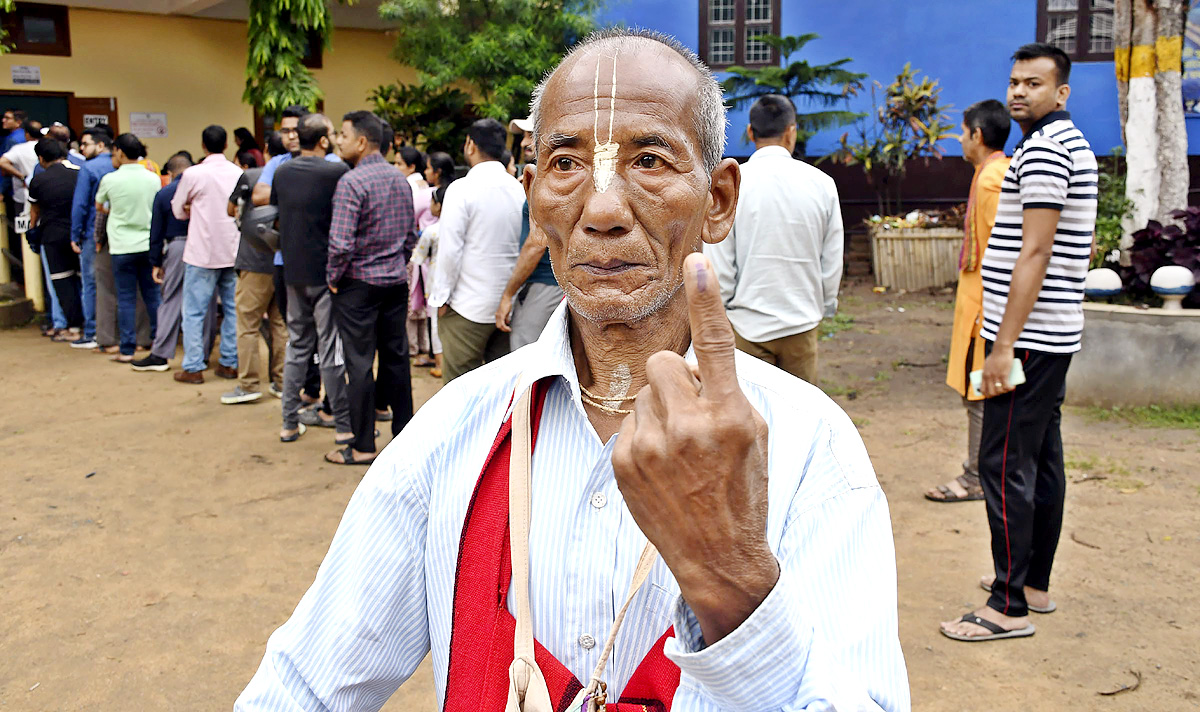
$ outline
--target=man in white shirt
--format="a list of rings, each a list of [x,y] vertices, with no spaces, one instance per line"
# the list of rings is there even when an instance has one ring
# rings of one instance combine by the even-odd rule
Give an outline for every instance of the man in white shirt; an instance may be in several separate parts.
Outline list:
[[[521,215],[525,197],[522,187],[498,160],[505,147],[507,133],[504,126],[494,119],[480,119],[470,126],[464,148],[464,155],[470,168],[467,174],[447,187],[439,228],[439,251],[430,304],[438,308],[438,326],[443,348],[443,377],[445,384],[471,370],[505,355],[509,350],[509,334],[496,328],[495,315],[507,282],[515,267],[520,249]]]
[[[837,310],[837,294],[843,268],[843,225],[835,181],[815,167],[791,157],[796,141],[796,114],[790,99],[776,94],[759,98],[750,111],[750,124],[746,132],[758,149],[742,167],[742,183],[734,229],[725,241],[705,247],[716,268],[729,318],[735,330],[738,348],[816,385],[818,329],[822,317],[831,317]]]
[[[791,712],[839,710],[909,712],[909,688],[897,631],[895,560],[887,503],[850,418],[817,388],[737,351],[712,268],[699,246],[722,240],[732,227],[739,185],[737,161],[723,158],[725,118],[720,84],[696,55],[671,37],[617,28],[589,37],[533,92],[539,170],[528,184],[532,239],[547,245],[566,297],[536,343],[449,383],[427,402],[373,464],[357,489],[313,584],[290,617],[271,637],[259,670],[234,707],[239,712],[378,710],[430,652],[440,711],[571,709]]]
[[[22,127],[27,138],[24,143],[18,144],[4,153],[0,160],[0,172],[12,178],[14,203],[17,203],[17,213],[23,212],[25,206],[28,201],[28,184],[32,177],[33,169],[39,163],[34,148],[41,137],[41,126],[37,121],[27,120]]]

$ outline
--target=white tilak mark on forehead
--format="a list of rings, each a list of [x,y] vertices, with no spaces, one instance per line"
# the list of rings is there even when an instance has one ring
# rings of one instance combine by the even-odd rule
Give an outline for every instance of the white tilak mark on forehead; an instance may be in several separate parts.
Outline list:
[[[594,127],[593,182],[595,190],[602,193],[607,190],[615,173],[615,167],[619,144],[612,141],[615,110],[616,74],[618,47],[612,57],[613,66],[612,73],[609,124],[607,142],[600,144],[598,129],[599,121],[599,102],[598,83],[601,61],[605,55],[598,54],[594,80]]]

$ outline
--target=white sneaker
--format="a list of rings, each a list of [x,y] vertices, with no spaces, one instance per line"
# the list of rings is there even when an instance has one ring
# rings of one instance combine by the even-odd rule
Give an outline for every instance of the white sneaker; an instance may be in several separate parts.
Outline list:
[[[241,386],[237,386],[233,391],[223,394],[220,399],[221,404],[239,404],[257,401],[263,397],[262,392],[249,392],[244,390]]]
[[[98,347],[98,343],[94,339],[90,339],[85,337],[80,337],[80,338],[69,343],[71,348],[80,349],[94,349]]]
[[[281,389],[274,383],[271,383],[269,386],[268,391],[271,396],[281,399],[283,394]]]

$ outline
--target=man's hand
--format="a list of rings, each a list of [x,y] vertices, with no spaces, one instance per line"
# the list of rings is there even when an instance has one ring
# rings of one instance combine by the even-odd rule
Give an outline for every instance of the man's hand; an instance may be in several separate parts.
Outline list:
[[[448,304],[439,307],[437,312],[438,318],[444,317],[448,313],[449,309]]]
[[[1014,351],[1012,346],[1006,346],[996,343],[985,360],[981,376],[981,392],[986,399],[1015,390],[1008,383],[1013,367]]]
[[[337,294],[338,292],[337,288],[336,286],[332,284],[328,284],[329,291],[333,294]]]
[[[162,284],[164,280],[164,271],[163,267],[158,266],[154,266],[152,269],[152,280],[157,284]]]
[[[102,249],[102,245],[100,241],[96,239],[95,244],[95,250],[97,254],[101,253]]]
[[[734,366],[734,334],[724,311],[716,276],[708,259],[699,253],[689,255],[684,266],[692,340],[698,366],[692,368],[676,352],[658,352],[647,361],[647,386],[637,394],[634,413],[625,418],[612,459],[618,486],[635,521],[658,550],[679,583],[683,595],[697,617],[705,640],[710,646],[740,626],[773,588],[779,576],[778,564],[767,543],[767,426],[740,389]]]
[[[512,330],[510,325],[513,311],[513,297],[506,292],[502,295],[500,303],[495,315],[495,324],[497,329],[504,332],[511,332]]]
[[[71,246],[73,250],[76,254],[82,254],[82,249],[80,243],[72,241]]]

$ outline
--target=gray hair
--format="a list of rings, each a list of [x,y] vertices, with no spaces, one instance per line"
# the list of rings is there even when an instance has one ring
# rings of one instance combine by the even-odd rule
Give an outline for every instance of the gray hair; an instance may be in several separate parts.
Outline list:
[[[712,72],[694,52],[673,37],[653,30],[621,28],[611,28],[591,33],[567,53],[557,67],[546,74],[534,90],[532,95],[530,116],[534,126],[534,141],[538,141],[541,134],[541,104],[545,90],[555,71],[575,55],[591,49],[608,49],[619,50],[636,41],[645,40],[656,42],[669,48],[686,60],[699,75],[699,90],[697,106],[693,116],[693,124],[699,140],[705,169],[709,173],[716,169],[724,154],[727,122],[723,90]]]

